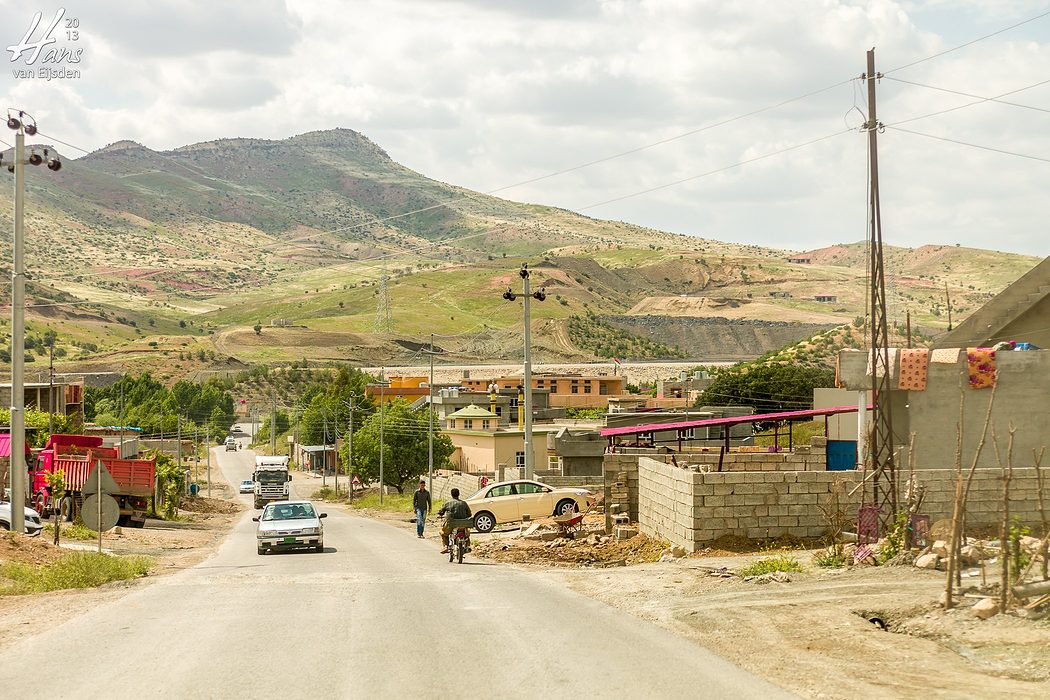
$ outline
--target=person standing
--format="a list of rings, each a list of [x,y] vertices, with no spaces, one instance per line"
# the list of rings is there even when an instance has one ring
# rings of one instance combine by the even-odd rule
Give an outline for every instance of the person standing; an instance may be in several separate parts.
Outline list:
[[[418,490],[414,493],[413,502],[413,506],[416,514],[417,534],[417,538],[423,538],[424,524],[426,516],[432,508],[432,503],[431,494],[427,491],[425,481],[420,480]]]

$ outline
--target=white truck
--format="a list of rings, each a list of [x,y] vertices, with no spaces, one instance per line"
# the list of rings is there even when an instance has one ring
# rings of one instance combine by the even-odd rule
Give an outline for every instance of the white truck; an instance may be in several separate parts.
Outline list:
[[[290,500],[290,486],[291,476],[288,469],[289,458],[285,456],[256,456],[256,465],[253,473],[254,491],[254,505],[256,509],[261,508],[269,501]]]

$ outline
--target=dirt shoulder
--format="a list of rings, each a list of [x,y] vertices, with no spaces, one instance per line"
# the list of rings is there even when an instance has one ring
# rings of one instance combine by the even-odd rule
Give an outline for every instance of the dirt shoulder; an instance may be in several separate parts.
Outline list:
[[[583,569],[553,571],[548,575],[575,590],[692,639],[737,664],[804,697],[837,698],[1003,697],[1050,698],[1050,624],[1004,616],[978,621],[966,607],[945,613],[934,605],[943,587],[943,574],[906,567],[857,567],[846,570],[812,570],[788,575],[790,582],[757,584],[719,570],[727,559],[703,557],[599,571]],[[868,622],[872,617],[885,621],[888,631]]]

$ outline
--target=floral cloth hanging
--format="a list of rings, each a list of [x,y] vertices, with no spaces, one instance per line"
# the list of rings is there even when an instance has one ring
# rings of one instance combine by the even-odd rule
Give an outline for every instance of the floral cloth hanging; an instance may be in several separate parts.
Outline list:
[[[900,356],[900,374],[898,384],[898,389],[909,391],[925,391],[927,383],[929,354],[929,350],[925,348],[909,349],[901,349]]]
[[[996,382],[996,352],[993,348],[967,348],[967,360],[970,388],[975,389],[981,389],[994,387]]]

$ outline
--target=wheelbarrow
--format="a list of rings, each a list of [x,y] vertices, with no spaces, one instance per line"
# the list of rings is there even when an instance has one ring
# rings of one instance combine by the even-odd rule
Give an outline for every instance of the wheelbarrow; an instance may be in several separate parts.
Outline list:
[[[590,511],[590,509],[582,512],[572,512],[552,518],[554,522],[558,527],[560,535],[569,539],[574,539],[575,535],[582,530],[582,523],[585,517]]]

